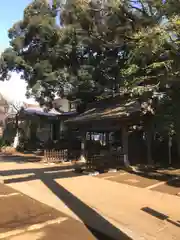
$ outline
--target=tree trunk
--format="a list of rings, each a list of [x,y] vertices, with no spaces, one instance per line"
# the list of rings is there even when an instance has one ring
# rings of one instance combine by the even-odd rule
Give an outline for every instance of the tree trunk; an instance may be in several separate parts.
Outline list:
[[[15,120],[15,124],[16,134],[13,141],[13,148],[15,148],[16,149],[19,145],[19,136],[20,138],[19,133],[19,129],[18,120],[18,116],[16,113]]]
[[[13,148],[15,148],[16,149],[19,145],[19,132],[18,129],[14,138],[13,144]]]

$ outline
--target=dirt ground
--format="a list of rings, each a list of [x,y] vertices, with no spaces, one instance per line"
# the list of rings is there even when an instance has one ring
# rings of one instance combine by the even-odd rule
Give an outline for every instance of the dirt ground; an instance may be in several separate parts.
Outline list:
[[[0,159],[1,166],[0,179],[9,186],[16,190],[7,189],[3,184],[1,189],[0,198],[2,209],[0,207],[0,213],[2,217],[0,221],[0,239],[16,240],[45,239],[96,239],[113,239],[89,228],[90,226],[119,240],[129,239],[122,232],[124,232],[133,239],[161,240],[180,239],[179,222],[180,210],[179,197],[150,190],[146,188],[153,187],[160,187],[173,177],[165,174],[149,173],[145,176],[126,172],[122,170],[114,173],[106,173],[95,177],[77,174],[72,171],[72,166],[47,166],[41,163],[24,162],[20,160],[5,158]],[[160,215],[166,215],[165,220],[157,217],[157,213]],[[24,194],[29,195],[28,200],[24,199],[27,198]],[[177,207],[172,208],[172,203]],[[152,210],[147,213],[147,209]],[[48,205],[40,204],[43,203]]]
[[[178,196],[180,196],[180,173],[180,169],[176,169],[170,168],[168,169],[161,169],[157,171],[153,172],[154,171],[146,172],[139,174],[135,174],[126,172],[122,170],[121,170],[117,172],[112,172],[101,174],[95,177],[101,178],[112,181],[126,184],[142,188],[148,188],[152,190]],[[38,162],[42,161],[42,156],[38,156],[35,154],[30,154],[26,153],[26,154],[15,152],[14,154],[10,155],[3,155],[3,159],[8,162],[10,161],[20,163],[26,162],[28,158],[28,162]],[[64,164],[61,165],[65,166],[70,166],[74,167],[74,163],[68,163]],[[174,176],[178,177],[179,179],[171,180],[175,177]],[[60,162],[57,166],[61,166]]]
[[[152,189],[152,190],[166,193],[179,196],[180,198],[180,179],[176,179],[169,182],[170,183],[165,183]]]
[[[113,240],[107,236],[104,236],[103,234],[89,228],[81,223],[50,207],[36,201],[14,190],[7,186],[0,184],[0,225],[0,239],[15,240],[25,240],[34,239],[47,240],[51,239],[55,240],[57,239],[68,240],[72,239],[73,240],[93,240],[97,239],[108,240]],[[122,240],[127,240],[130,239],[122,233]]]
[[[122,171],[107,173],[100,174],[96,176],[96,177],[105,179],[111,181],[122,183],[142,188],[148,188],[154,191],[157,191],[169,194],[174,195],[180,196],[180,178],[179,171],[177,175],[177,169],[176,171],[176,175],[172,172],[169,171],[168,173],[163,171],[154,173],[135,174],[126,172],[122,170]]]

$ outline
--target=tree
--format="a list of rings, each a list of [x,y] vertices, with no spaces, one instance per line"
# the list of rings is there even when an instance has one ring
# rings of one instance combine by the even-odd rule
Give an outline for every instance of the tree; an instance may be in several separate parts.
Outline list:
[[[175,132],[180,152],[179,102],[179,62],[180,34],[179,30],[180,16],[177,8],[179,4],[179,0],[156,0],[152,1],[146,0],[94,0],[90,1],[80,0],[55,1],[35,0],[24,10],[24,17],[10,29],[9,34],[11,48],[5,50],[1,58],[0,67],[1,79],[7,78],[10,71],[19,71],[28,84],[28,95],[34,95],[37,101],[50,107],[55,95],[63,96],[65,94],[69,97],[81,100],[84,104],[81,111],[85,109],[86,103],[121,91],[126,92],[130,98],[138,98],[142,107],[142,114],[148,116],[142,125],[147,129],[151,129],[151,135],[156,131],[171,134]]]
[[[86,102],[94,100],[98,97],[103,95],[119,92],[119,87],[124,81],[121,70],[126,66],[128,54],[131,48],[131,36],[136,29],[136,18],[125,7],[120,1],[113,0],[109,1],[67,1],[63,4],[59,1],[53,1],[53,4],[49,4],[45,1],[36,0],[24,10],[24,18],[9,30],[9,34],[11,47],[3,52],[1,63],[1,75],[4,80],[8,75],[9,71],[16,71],[21,72],[22,76],[28,83],[28,95],[33,94],[37,100],[42,104],[50,104],[55,95],[62,95],[66,93],[72,97],[81,99]],[[57,19],[60,14],[60,23],[59,25]]]
[[[58,53],[56,54],[57,47],[57,43],[60,37],[57,26],[56,25],[55,14],[52,7],[44,0],[41,1],[35,0],[24,11],[24,18],[20,21],[14,24],[14,25],[9,31],[10,44],[10,48],[6,49],[2,55],[1,68],[1,75],[4,80],[8,75],[9,71],[15,71],[20,72],[22,77],[27,81],[28,85],[28,94],[36,95],[36,99],[43,103],[43,98],[48,101],[54,97],[56,85],[55,84],[55,80],[58,76],[57,75],[57,57]]]
[[[12,116],[13,121],[9,122],[8,120],[8,124],[13,124],[13,130],[14,128],[15,132],[11,129],[11,130],[7,130],[8,134],[11,134],[11,137],[13,136],[13,147],[16,148],[18,147],[20,140],[20,134],[18,120],[18,114],[21,109],[22,109],[23,105],[23,103],[19,101],[8,101],[9,109],[8,115],[7,118],[10,116]],[[14,120],[15,118],[15,122],[14,124]],[[14,137],[13,135],[13,131],[14,133]]]
[[[179,109],[180,105],[179,94],[180,87],[179,82],[179,20],[179,14],[176,9],[178,2],[176,1],[164,1],[166,2],[156,1],[151,2],[145,1],[141,1],[147,4],[136,7],[136,11],[140,11],[143,16],[148,14],[149,18],[148,24],[141,28],[140,31],[136,32],[134,36],[134,41],[133,48],[131,52],[131,57],[129,57],[129,66],[125,72],[126,79],[130,79],[130,87],[133,93],[141,96],[142,100],[146,102],[146,108],[152,109],[153,115],[153,125],[154,131],[159,131],[164,134],[171,135],[175,133],[177,139],[179,154],[180,157],[180,133],[179,120],[180,120]],[[132,65],[134,70],[136,71],[132,71]]]

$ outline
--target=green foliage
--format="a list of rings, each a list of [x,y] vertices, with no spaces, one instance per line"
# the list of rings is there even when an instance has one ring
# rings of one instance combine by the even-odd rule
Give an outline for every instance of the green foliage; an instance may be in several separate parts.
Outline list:
[[[154,117],[154,125],[157,131],[167,131],[172,133],[178,124],[179,118],[179,99],[180,55],[180,15],[178,11],[179,0],[169,0],[165,1],[159,0],[150,1],[146,0],[109,0],[103,1],[69,0],[65,1],[57,0],[52,1],[40,0],[34,0],[24,11],[23,19],[13,25],[9,32],[10,43],[11,47],[5,50],[1,57],[0,66],[1,79],[6,79],[11,71],[19,72],[28,84],[27,96],[33,95],[42,104],[46,104],[51,107],[51,103],[55,95],[64,96],[74,99],[79,99],[85,103],[103,98],[107,95],[123,91],[129,94],[129,98],[137,96],[142,104],[142,113],[150,112]]]
[[[127,59],[130,49],[128,41],[135,30],[136,26],[133,20],[132,14],[127,15],[128,11],[120,1],[114,0],[101,3],[101,1],[66,1],[64,4],[60,1],[53,1],[52,5],[48,4],[47,1],[34,0],[24,11],[24,18],[13,26],[9,31],[9,35],[11,48],[7,49],[2,55],[1,68],[2,79],[5,79],[8,75],[9,71],[19,71],[28,84],[28,95],[34,95],[41,104],[49,104],[56,95],[60,95],[67,94],[73,98],[79,98],[83,101],[91,101],[102,95],[120,91],[119,87],[124,81],[121,71],[127,64]],[[60,17],[60,21],[56,20]]]
[[[7,146],[7,145],[4,139],[1,137],[0,140],[0,148]]]

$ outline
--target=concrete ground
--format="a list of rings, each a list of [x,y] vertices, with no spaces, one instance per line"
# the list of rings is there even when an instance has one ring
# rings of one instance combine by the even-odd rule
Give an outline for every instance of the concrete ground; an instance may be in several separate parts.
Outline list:
[[[123,182],[119,181],[111,181],[102,176],[100,177],[83,176],[73,173],[69,166],[47,166],[37,163],[30,163],[7,161],[2,158],[0,162],[0,174],[4,182],[15,189],[29,196],[58,210],[64,214],[70,217],[78,220],[85,225],[105,234],[110,236],[114,239],[122,239],[122,231],[133,239],[162,239],[166,240],[175,239],[180,240],[180,197],[148,189],[149,184],[145,184],[141,187],[131,186],[139,181],[132,180]],[[96,239],[105,239],[98,236]],[[159,182],[152,182],[153,185]]]
[[[38,240],[36,239],[42,240],[57,239],[70,240],[68,239],[77,240],[85,239],[89,240],[102,239],[107,240],[111,240],[112,238],[106,236],[90,228],[66,215],[65,214],[50,207],[34,200],[13,189],[2,184],[0,184],[0,216],[1,214],[0,223],[0,239],[15,240],[31,240]],[[121,239],[126,240],[130,239],[122,233],[121,235]]]

